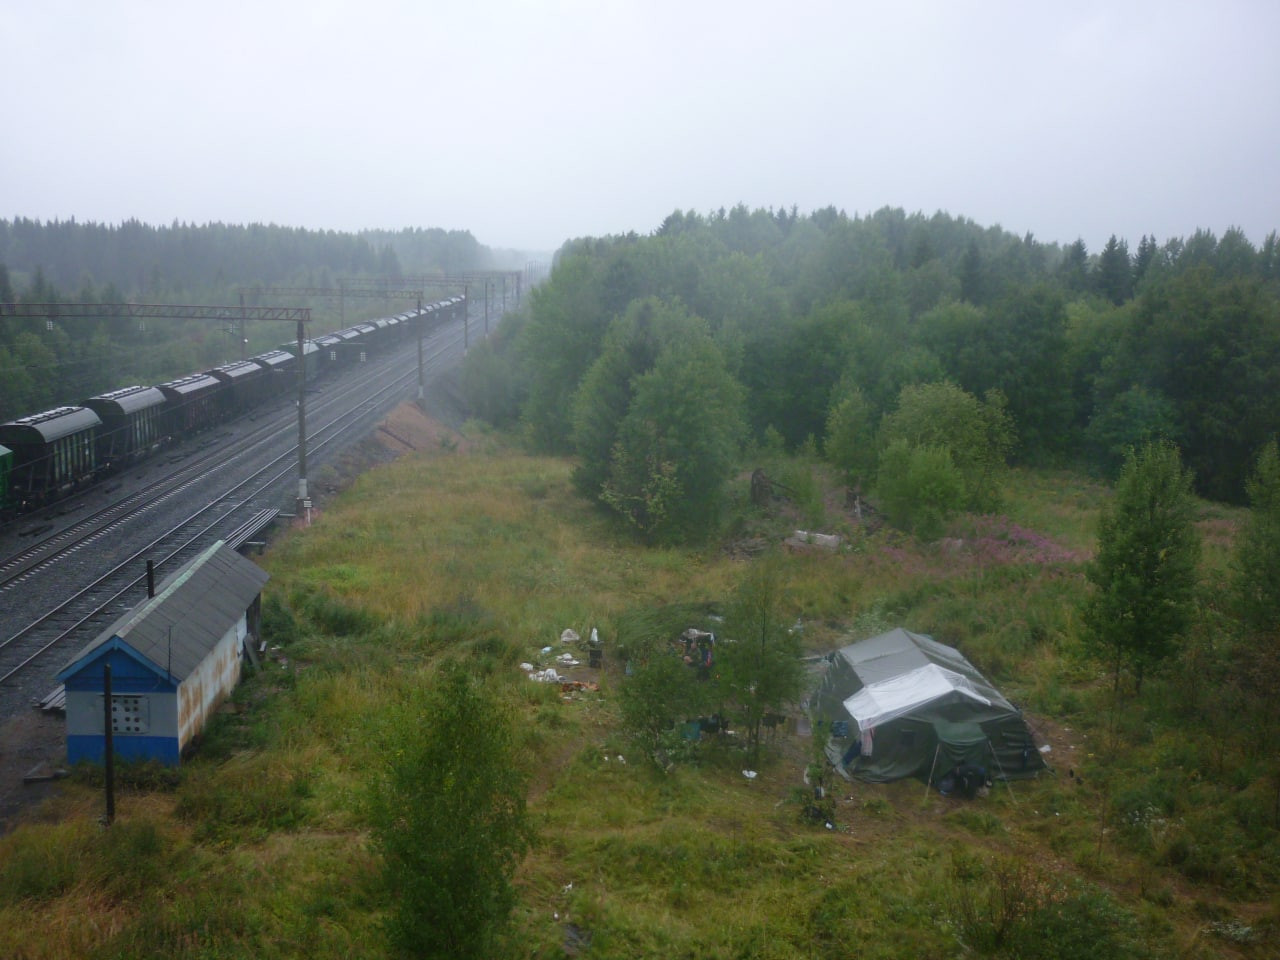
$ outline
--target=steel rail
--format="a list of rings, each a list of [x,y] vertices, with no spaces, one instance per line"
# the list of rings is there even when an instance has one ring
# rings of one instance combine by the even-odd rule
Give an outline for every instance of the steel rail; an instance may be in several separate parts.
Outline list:
[[[101,588],[166,540],[171,540],[185,527],[229,499],[283,461],[288,461],[285,466],[263,482],[257,489],[212,521],[188,536],[154,565],[159,567],[195,545],[199,539],[240,509],[251,505],[253,499],[292,473],[298,447],[294,445],[260,467],[257,471],[178,523],[116,565],[103,575],[0,643],[0,659],[4,659],[13,646],[43,626],[58,619],[80,598]],[[145,580],[145,574],[127,574],[125,584],[103,601],[95,601],[91,610],[86,614],[70,613],[76,620],[49,640],[39,645],[15,665],[7,669],[1,664],[0,684],[7,682],[84,626],[110,609],[124,596]],[[329,436],[317,442],[314,449],[323,449],[343,435],[343,431],[367,414],[366,410],[357,407],[346,411],[315,431],[312,437],[330,431]],[[372,395],[370,403],[410,384],[416,376],[416,370],[409,370],[386,383]],[[445,351],[447,345],[437,351],[436,357]],[[27,651],[17,651],[17,657]]]

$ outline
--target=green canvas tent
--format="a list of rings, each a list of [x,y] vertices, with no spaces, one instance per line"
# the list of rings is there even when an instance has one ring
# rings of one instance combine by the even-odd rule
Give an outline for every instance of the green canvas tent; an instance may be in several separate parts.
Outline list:
[[[839,649],[825,658],[821,682],[808,703],[812,721],[831,723],[832,735],[826,751],[829,759],[846,777],[882,783],[911,776],[936,781],[962,763],[985,767],[991,779],[1010,779],[1033,776],[1046,766],[1018,709],[1006,700],[956,649],[940,644],[929,637],[900,628]]]

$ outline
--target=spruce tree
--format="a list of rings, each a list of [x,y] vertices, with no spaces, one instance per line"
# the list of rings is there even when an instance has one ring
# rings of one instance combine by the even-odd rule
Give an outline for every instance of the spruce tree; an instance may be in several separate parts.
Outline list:
[[[516,899],[511,877],[532,838],[525,808],[525,779],[518,762],[513,722],[501,703],[457,661],[446,664],[434,684],[418,693],[398,716],[388,746],[389,767],[375,789],[372,812],[374,842],[383,859],[385,880],[393,901],[385,924],[391,944],[400,956],[480,960],[494,956],[508,925]]]
[[[1118,690],[1122,671],[1129,669],[1139,693],[1145,675],[1170,655],[1192,622],[1200,542],[1194,523],[1195,504],[1190,473],[1183,468],[1178,449],[1167,441],[1156,441],[1130,452],[1120,473],[1112,502],[1103,508],[1100,520],[1098,551],[1085,572],[1093,589],[1082,613],[1089,644],[1109,661],[1113,675],[1113,686]]]

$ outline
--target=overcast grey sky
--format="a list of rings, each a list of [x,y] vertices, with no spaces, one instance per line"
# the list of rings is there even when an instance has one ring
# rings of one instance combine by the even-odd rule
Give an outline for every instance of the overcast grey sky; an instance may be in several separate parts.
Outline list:
[[[1096,252],[1112,232],[1131,243],[1239,226],[1257,243],[1280,224],[1280,3],[1269,0],[1012,2],[673,0],[216,0],[0,0],[4,79],[0,81],[0,217],[95,220],[266,222],[329,229],[432,227],[467,229],[487,245],[549,251],[569,237],[655,229],[674,208],[708,212],[724,205],[838,207],[854,215],[891,205],[928,214],[940,210],[1050,241],[1082,239]]]

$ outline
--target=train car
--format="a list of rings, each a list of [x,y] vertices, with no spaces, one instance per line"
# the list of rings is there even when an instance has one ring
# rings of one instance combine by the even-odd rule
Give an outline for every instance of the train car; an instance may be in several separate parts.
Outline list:
[[[415,307],[413,310],[408,311],[399,317],[400,322],[398,336],[402,338],[406,338],[411,336],[416,333],[417,325],[419,318],[424,310]]]
[[[321,353],[319,348],[313,340],[303,340],[304,370],[305,379],[309,381],[313,380],[318,376],[320,371]],[[298,349],[297,340],[284,342],[279,349],[296,357]]]
[[[337,341],[335,347],[339,355],[339,364],[344,365],[352,365],[365,362],[367,358],[367,350],[359,331],[351,327],[331,334]]]
[[[134,385],[89,398],[84,401],[84,406],[92,410],[103,422],[96,435],[96,455],[100,471],[114,469],[147,456],[161,445],[167,436],[166,396],[156,387]]]
[[[196,373],[157,386],[166,399],[170,435],[177,439],[211,427],[222,419],[221,393],[226,387],[220,380],[206,373]]]
[[[282,350],[274,350],[253,357],[249,359],[263,368],[267,373],[270,395],[275,396],[288,391],[297,389],[297,361],[293,354]]]
[[[95,439],[102,422],[94,411],[84,406],[62,406],[0,425],[0,444],[12,451],[9,479],[10,497],[16,508],[29,509],[54,500],[61,494],[93,480],[98,472]]]
[[[241,415],[266,400],[270,395],[269,376],[262,366],[251,361],[246,360],[229,363],[212,369],[206,373],[222,382],[225,388],[219,396],[223,419],[229,419]]]
[[[429,332],[434,327],[438,311],[438,304],[432,302],[424,307],[409,324],[410,333],[415,336]]]
[[[350,358],[343,346],[345,342],[342,338],[334,334],[329,334],[315,339],[315,343],[321,352],[321,366],[326,369],[336,369],[346,365]]]
[[[8,518],[12,512],[16,510],[17,506],[11,499],[11,485],[10,480],[14,456],[13,452],[6,447],[0,445],[0,518]]]
[[[367,323],[362,323],[340,333],[348,334],[347,343],[348,350],[352,353],[354,363],[365,363],[376,349],[377,339],[377,328]]]

